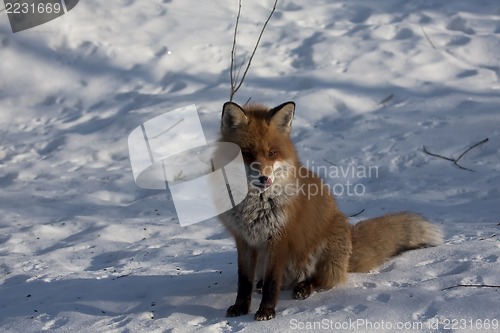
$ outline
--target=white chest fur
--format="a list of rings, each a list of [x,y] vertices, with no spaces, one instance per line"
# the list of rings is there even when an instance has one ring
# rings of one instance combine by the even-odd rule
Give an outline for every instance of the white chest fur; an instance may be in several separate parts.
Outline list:
[[[259,247],[275,237],[277,237],[287,222],[287,216],[285,206],[293,197],[282,191],[277,191],[278,189],[274,185],[262,193],[259,189],[251,189],[246,198],[229,212],[221,216],[222,222],[231,230],[236,233],[252,246]]]

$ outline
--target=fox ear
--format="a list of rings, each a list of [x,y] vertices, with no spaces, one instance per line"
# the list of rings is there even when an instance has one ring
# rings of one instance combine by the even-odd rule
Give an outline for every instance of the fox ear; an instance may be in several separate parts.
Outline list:
[[[291,129],[291,126],[295,111],[295,103],[291,101],[282,104],[274,108],[269,111],[269,125],[273,126],[286,133],[289,133]]]
[[[226,102],[223,106],[222,116],[221,121],[221,128],[224,130],[230,130],[234,129],[240,125],[246,125],[248,122],[248,118],[244,110],[237,104],[233,102]]]

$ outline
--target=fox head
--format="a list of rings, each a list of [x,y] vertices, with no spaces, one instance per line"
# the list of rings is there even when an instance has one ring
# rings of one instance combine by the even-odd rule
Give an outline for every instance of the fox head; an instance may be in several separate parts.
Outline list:
[[[294,147],[290,139],[291,126],[295,110],[295,102],[287,102],[271,109],[261,105],[249,105],[241,106],[232,102],[226,102],[223,107],[221,123],[221,141],[235,143],[240,147],[246,168],[249,181],[253,186],[263,191],[276,183],[286,181],[289,175],[287,171],[298,164],[298,158]]]

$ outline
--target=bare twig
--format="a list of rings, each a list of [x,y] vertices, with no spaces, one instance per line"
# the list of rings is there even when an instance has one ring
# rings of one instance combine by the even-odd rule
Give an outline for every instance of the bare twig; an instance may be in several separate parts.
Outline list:
[[[432,41],[431,41],[429,37],[425,31],[423,25],[420,25],[422,31],[427,40],[433,49],[437,49],[436,48]]]
[[[425,146],[423,146],[423,149],[425,153],[432,156],[437,157],[450,161],[454,162],[457,160],[450,158],[446,157],[441,155],[432,153],[427,150]]]
[[[473,145],[464,151],[456,160],[457,163],[467,152],[468,152],[472,149],[480,145],[481,144],[488,142],[490,140],[487,138]]]
[[[112,280],[124,278],[132,275],[134,273],[132,272],[124,274],[114,277],[113,279],[112,277]]]
[[[232,96],[234,95],[233,88],[235,84],[234,80],[235,80],[233,73],[234,69],[235,55],[236,43],[236,39],[239,22],[241,11],[241,0],[239,0],[239,4],[238,11],[236,19],[235,27],[234,31],[232,48],[231,53],[230,77],[231,91],[230,99],[232,102]]]
[[[264,24],[261,30],[257,40],[254,48],[249,58],[245,69],[241,78],[238,83],[240,71],[243,66],[244,62],[242,64],[237,73],[235,75],[235,61],[236,57],[235,53],[236,45],[236,38],[239,21],[241,13],[241,0],[239,0],[239,4],[235,27],[231,55],[230,80],[231,87],[230,94],[230,101],[232,101],[235,94],[239,89],[243,83],[246,76],[251,65],[251,63],[259,45],[261,39],[266,28],[268,23],[275,12],[278,0],[275,0],[272,10],[270,14]]]
[[[440,290],[443,291],[461,287],[465,287],[484,288],[500,288],[500,285],[495,285],[477,284],[460,284],[453,286],[442,289]]]
[[[338,165],[327,159],[322,159],[333,166],[338,166]]]
[[[385,98],[381,101],[380,100],[379,105],[383,105],[390,101],[393,97],[394,99],[394,94],[391,94]]]
[[[168,132],[179,124],[183,121],[184,121],[184,118],[181,118],[181,119],[171,126],[158,134],[150,138],[152,140],[157,138]]]
[[[496,236],[498,235],[494,234],[490,236],[485,238],[486,237],[483,237],[479,238],[480,241],[493,238],[498,237]]]
[[[366,209],[362,209],[362,210],[354,214],[349,216],[350,217],[355,217],[361,215],[365,210]]]
[[[458,158],[452,158],[433,153],[429,152],[425,146],[423,146],[423,151],[428,155],[444,159],[452,162],[458,167],[464,170],[475,172],[474,170],[464,167],[459,164],[458,163],[461,158],[467,153],[474,148],[480,145],[489,141],[489,137],[473,145],[460,154]]]

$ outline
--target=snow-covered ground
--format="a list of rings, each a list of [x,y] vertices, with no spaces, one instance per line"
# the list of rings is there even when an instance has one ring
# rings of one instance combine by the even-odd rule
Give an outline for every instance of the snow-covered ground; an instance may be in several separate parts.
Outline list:
[[[180,228],[169,192],[140,189],[133,180],[126,139],[132,130],[144,122],[167,111],[196,103],[207,139],[216,140],[221,107],[229,95],[229,60],[237,1],[154,0],[131,0],[107,1],[85,0],[64,16],[33,29],[12,34],[5,11],[0,14],[0,332],[238,332],[352,331],[402,332],[401,324],[416,331],[441,332],[498,332],[500,288],[460,287],[442,290],[459,284],[500,285],[500,7],[497,0],[338,1],[322,0],[280,0],[246,80],[235,100],[243,104],[247,99],[274,105],[293,99],[298,104],[292,137],[305,164],[336,170],[357,167],[373,167],[377,172],[326,178],[337,190],[339,206],[349,215],[365,210],[353,222],[392,211],[409,210],[421,213],[444,228],[446,245],[405,253],[370,274],[352,274],[348,284],[297,302],[284,290],[274,321],[253,322],[260,296],[255,295],[251,315],[225,319],[226,308],[234,302],[236,287],[236,252],[232,240],[216,219]],[[274,0],[243,1],[238,53],[247,57]],[[423,145],[432,153],[455,158],[472,145],[486,138],[490,139],[465,154],[459,164],[474,171],[461,170],[451,162],[423,153]],[[358,184],[358,195],[347,192],[347,184]]]

